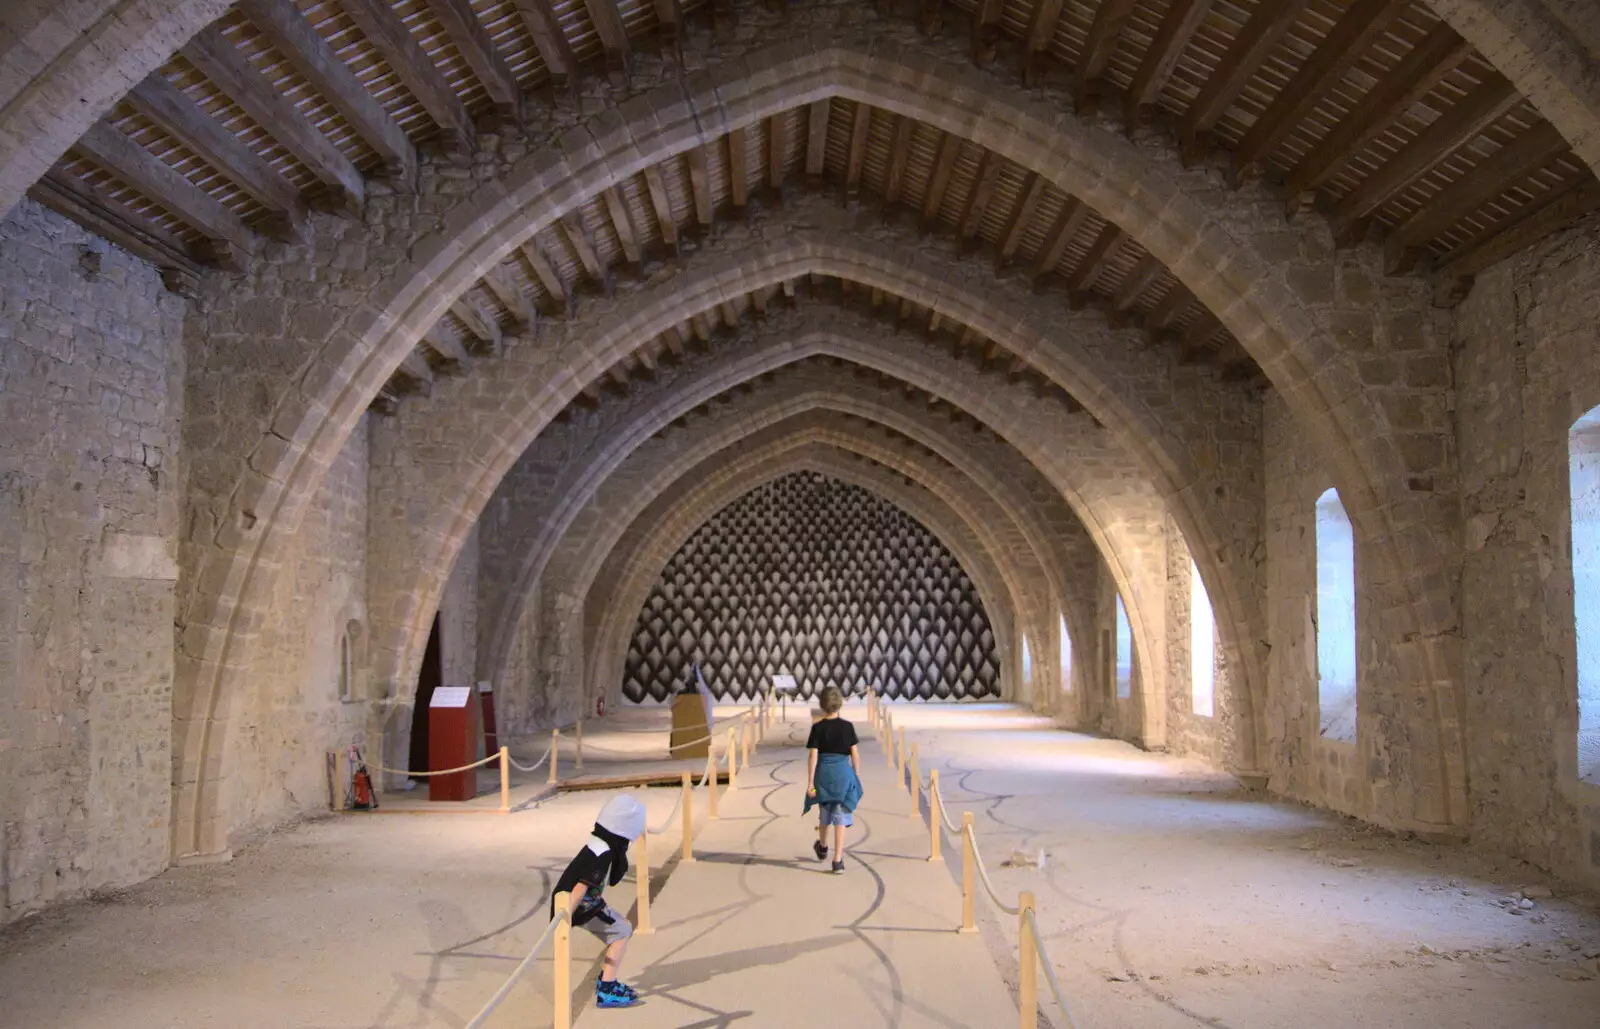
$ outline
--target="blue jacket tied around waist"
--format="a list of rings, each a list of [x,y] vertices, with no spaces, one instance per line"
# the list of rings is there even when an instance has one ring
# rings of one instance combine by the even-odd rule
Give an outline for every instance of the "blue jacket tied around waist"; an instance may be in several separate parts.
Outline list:
[[[850,756],[842,754],[820,754],[814,780],[816,791],[815,795],[806,795],[802,814],[808,812],[814,804],[841,804],[846,811],[854,811],[863,793],[861,784],[851,764]]]

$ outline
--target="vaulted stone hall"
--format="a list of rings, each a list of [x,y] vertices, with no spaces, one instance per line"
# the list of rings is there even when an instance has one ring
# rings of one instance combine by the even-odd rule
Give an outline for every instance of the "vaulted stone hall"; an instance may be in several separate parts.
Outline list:
[[[1600,7],[1577,0],[8,0],[0,5],[0,990],[7,1027],[751,1025],[1594,1027],[1600,989]],[[621,970],[643,1000],[635,1013],[604,1013],[599,943],[548,906],[605,798],[639,798],[650,820],[611,899],[639,931]],[[811,860],[807,737],[829,686],[859,734],[861,797],[841,875]]]

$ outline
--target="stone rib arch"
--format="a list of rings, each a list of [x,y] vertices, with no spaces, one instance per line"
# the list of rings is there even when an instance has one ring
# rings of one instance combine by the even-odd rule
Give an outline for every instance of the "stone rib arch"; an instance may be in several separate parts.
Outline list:
[[[935,495],[964,524],[998,572],[1010,605],[1010,628],[1037,633],[1048,624],[1047,614],[1059,600],[1051,596],[1045,576],[1033,555],[1009,543],[997,528],[1006,513],[979,491],[971,489],[958,471],[914,450],[841,430],[822,412],[814,410],[778,420],[750,435],[738,424],[710,427],[710,431],[684,445],[679,459],[654,471],[636,505],[594,503],[593,531],[576,533],[567,558],[551,565],[543,586],[579,600],[585,608],[594,582],[613,545],[643,508],[675,481],[695,475],[697,469],[734,459],[736,454],[767,453],[816,443],[860,456],[915,481]],[[586,632],[581,653],[603,657],[605,651],[592,648]],[[602,603],[600,608],[619,619],[630,618],[622,609]],[[600,684],[588,678],[590,694]]]
[[[730,449],[679,481],[670,501],[644,519],[653,527],[630,559],[631,581],[642,581],[644,587],[631,593],[607,592],[605,604],[632,608],[618,617],[624,654],[627,637],[650,586],[666,562],[692,533],[718,510],[759,485],[797,470],[814,471],[872,490],[923,523],[951,550],[973,581],[989,615],[1001,661],[1005,695],[1012,696],[1015,674],[1014,648],[1015,620],[1012,611],[994,604],[1006,600],[998,572],[965,525],[951,515],[938,496],[869,460],[851,457],[827,445],[811,442],[793,444],[781,441],[752,454]],[[613,660],[610,648],[592,651],[612,670],[620,672],[621,654]],[[607,686],[607,700],[615,700],[618,691]]]
[[[785,360],[825,353],[880,370],[942,397],[1008,438],[1046,475],[1079,515],[1128,599],[1130,616],[1151,672],[1145,678],[1146,687],[1159,696],[1164,660],[1162,645],[1164,561],[1115,542],[1119,532],[1154,540],[1161,533],[1167,513],[1156,490],[1134,471],[1129,457],[1084,415],[1070,413],[1058,401],[1036,398],[1025,388],[1005,384],[972,382],[971,370],[947,354],[898,338],[873,338],[872,325],[853,311],[813,307],[770,316],[762,328]],[[407,543],[411,568],[421,568],[426,580],[419,585],[413,578],[382,592],[378,608],[415,603],[430,614],[460,543],[458,538],[436,561],[419,542]],[[393,623],[384,628],[378,655],[400,663],[399,683],[408,682],[426,636],[420,622],[403,632]],[[453,486],[438,492],[424,480],[383,487],[395,495],[436,497],[431,503],[442,504],[458,497]],[[1146,737],[1154,744],[1160,742],[1160,720],[1146,727]],[[475,508],[462,524],[462,539],[478,516]],[[1165,714],[1157,704],[1145,706],[1150,718],[1159,719]],[[1113,504],[1091,504],[1084,497],[1120,498]]]
[[[994,75],[941,58],[838,33],[826,40],[798,39],[662,91],[635,98],[554,147],[536,147],[505,182],[487,184],[414,251],[409,264],[374,287],[320,340],[311,340],[293,391],[275,395],[272,432],[255,435],[247,453],[219,454],[200,488],[218,507],[220,547],[191,568],[210,593],[185,610],[185,679],[179,698],[178,736],[183,740],[175,838],[179,853],[222,849],[214,835],[202,841],[198,825],[217,817],[227,706],[238,667],[249,667],[249,613],[260,604],[257,570],[270,573],[305,504],[306,486],[320,477],[366,403],[449,301],[523,237],[617,180],[707,137],[823,95],[859,98],[983,142],[1089,202],[1172,269],[1221,318],[1283,392],[1295,416],[1324,450],[1370,544],[1381,607],[1401,644],[1385,647],[1381,660],[1395,664],[1402,689],[1419,694],[1425,713],[1415,724],[1383,726],[1373,759],[1389,760],[1399,738],[1421,739],[1430,761],[1416,795],[1390,798],[1375,815],[1384,822],[1438,826],[1452,822],[1462,812],[1458,728],[1443,716],[1451,674],[1439,638],[1455,620],[1451,605],[1421,595],[1411,578],[1433,583],[1456,522],[1448,504],[1406,492],[1408,465],[1381,412],[1365,397],[1334,316],[1374,306],[1354,298],[1327,251],[1326,233],[1313,227],[1308,260],[1280,260],[1272,250],[1287,238],[1273,202],[1259,191],[1219,193],[1202,171],[1184,172],[1173,158],[1152,156],[1118,135],[1061,114],[1062,106],[1031,99]],[[1334,302],[1312,301],[1295,284],[1308,279],[1333,283]],[[570,384],[570,372],[557,371],[552,381]]]
[[[479,538],[495,546],[480,575],[482,675],[498,682],[503,676],[511,630],[522,617],[522,602],[578,513],[578,504],[587,505],[605,479],[644,441],[684,413],[724,391],[781,368],[782,374],[734,402],[737,411],[750,411],[752,428],[821,406],[880,422],[932,449],[995,497],[1043,564],[1052,591],[1063,598],[1068,593],[1056,560],[1052,559],[1052,535],[1064,530],[1047,526],[1019,485],[1031,473],[1048,489],[1048,482],[1019,456],[1009,481],[952,437],[931,430],[891,397],[877,397],[842,371],[797,368],[795,355],[782,331],[762,334],[768,342],[758,346],[754,340],[714,352],[667,373],[666,381],[609,408],[628,412],[620,423],[569,423],[563,435],[595,439],[599,453],[585,459],[581,474],[563,475],[547,486],[548,466],[540,459],[534,479],[551,504],[513,502],[511,495],[525,463],[543,450],[543,436],[504,480],[489,508],[498,520],[521,529],[503,540],[487,535]],[[1006,384],[1002,388],[1012,393],[1020,388]]]
[[[583,345],[599,353],[584,364],[596,376],[643,340],[665,331],[695,312],[712,310],[729,297],[813,273],[847,278],[950,313],[951,318],[1001,342],[1011,351],[1052,367],[1070,362],[1051,358],[1062,342],[1052,339],[1062,315],[1013,278],[982,284],[989,271],[941,252],[887,247],[853,238],[790,230],[772,243],[751,245],[698,271],[681,273],[666,286],[641,291],[635,302],[586,337]],[[1139,426],[1150,426],[1147,436],[1132,431],[1119,438],[1136,454],[1156,446],[1184,447],[1152,470],[1198,554],[1205,555],[1201,571],[1215,579],[1219,607],[1234,626],[1243,624],[1238,612],[1255,601],[1248,584],[1227,579],[1230,568],[1255,569],[1255,530],[1259,515],[1255,473],[1247,464],[1226,462],[1211,436],[1219,419],[1251,439],[1258,430],[1244,398],[1195,368],[1167,368],[1159,375],[1140,375],[1123,341],[1096,318],[1071,321],[1071,346],[1139,383],[1137,399],[1148,405]],[[522,367],[508,367],[490,380],[449,381],[399,415],[395,427],[426,426],[431,412],[458,404],[493,408],[497,394],[517,383],[523,391],[512,407],[517,420],[443,452],[435,471],[413,462],[416,479],[394,486],[393,495],[428,496],[435,516],[422,528],[394,520],[394,538],[412,567],[444,570],[493,489],[545,422],[536,412],[577,392],[575,383],[557,393],[546,383],[543,350]],[[959,366],[931,382],[924,372],[883,369],[941,395],[985,420],[1018,444],[1036,429],[967,385],[960,396],[950,391],[972,376]],[[412,673],[408,660],[437,591],[433,583],[417,588],[409,581],[380,589],[412,605],[389,638],[411,641],[378,651],[399,658],[378,676],[404,682]],[[1177,428],[1160,424],[1155,410],[1169,407],[1194,421]],[[920,348],[906,366],[952,361],[931,348]],[[1233,639],[1250,651],[1264,635],[1264,621]],[[1159,476],[1171,464],[1186,470],[1181,486]],[[403,448],[416,455],[431,446],[420,436]],[[1160,654],[1156,633],[1145,633],[1147,653]],[[1042,467],[1049,457],[1034,450],[1028,456]],[[883,359],[869,354],[861,362],[872,366]],[[814,320],[826,308],[805,307]],[[1137,577],[1125,574],[1121,585],[1128,588]]]

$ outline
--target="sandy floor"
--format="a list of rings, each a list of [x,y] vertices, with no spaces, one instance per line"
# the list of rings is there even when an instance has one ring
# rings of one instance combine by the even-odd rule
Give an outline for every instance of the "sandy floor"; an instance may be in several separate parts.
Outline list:
[[[1334,1026],[1492,1028],[1600,1026],[1600,909],[1594,898],[1559,890],[1509,911],[1509,897],[1521,889],[1540,895],[1549,883],[1517,863],[1490,861],[1459,848],[1404,842],[1343,819],[1300,807],[1251,799],[1231,781],[1187,762],[1142,753],[1124,744],[1055,731],[1045,722],[999,706],[944,708],[896,705],[893,717],[939,766],[951,807],[973,809],[991,867],[1018,849],[1048,852],[1044,868],[991,869],[1002,890],[1035,890],[1050,952],[1082,1026],[1151,1029],[1205,1025],[1246,1029]],[[985,933],[1007,979],[1015,982],[1015,958],[1003,949],[1015,936],[990,920]]]
[[[1046,868],[992,869],[1003,890],[1036,890],[1051,953],[1083,1029],[1221,1026],[1243,1029],[1335,1026],[1511,1029],[1600,1026],[1600,906],[1560,889],[1513,914],[1504,902],[1518,888],[1547,886],[1529,871],[1453,849],[1403,842],[1313,810],[1249,799],[1221,777],[1119,744],[1058,732],[1012,708],[896,706],[896,719],[920,742],[925,766],[939,764],[952,805],[974,810],[991,867],[1020,847],[1047,850]],[[542,930],[548,884],[583,838],[603,793],[568,794],[512,816],[349,816],[302,825],[245,848],[229,866],[178,869],[105,900],[65,907],[0,931],[0,1022],[7,1027],[461,1027]],[[494,1025],[538,1026],[548,1015],[544,967],[514,994]],[[1007,980],[1015,981],[1014,928],[979,906],[989,949]],[[674,801],[671,791],[650,791],[652,815],[664,817]],[[591,957],[599,948],[580,933],[576,952]]]

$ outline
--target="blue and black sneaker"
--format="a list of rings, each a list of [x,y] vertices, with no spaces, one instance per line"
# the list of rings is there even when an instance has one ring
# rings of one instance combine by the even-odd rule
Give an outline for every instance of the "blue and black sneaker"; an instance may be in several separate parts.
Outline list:
[[[633,989],[620,981],[607,981],[596,979],[596,1006],[603,1008],[627,1007],[638,1003],[638,995]]]

